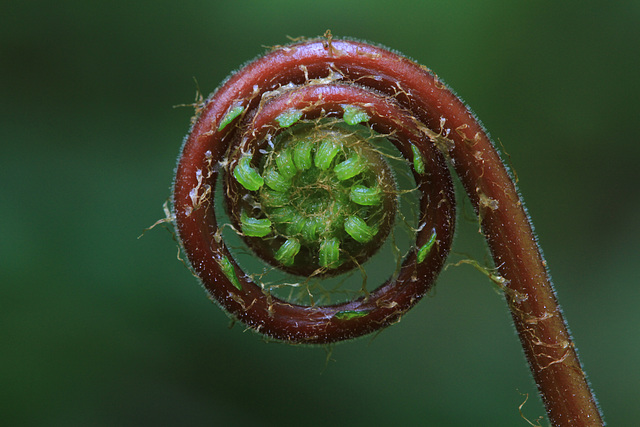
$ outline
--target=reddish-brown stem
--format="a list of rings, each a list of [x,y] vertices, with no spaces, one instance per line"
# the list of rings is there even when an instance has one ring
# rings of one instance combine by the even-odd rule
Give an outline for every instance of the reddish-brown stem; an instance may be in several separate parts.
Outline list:
[[[534,236],[530,222],[512,179],[486,132],[465,105],[426,68],[388,50],[357,42],[321,39],[308,41],[277,49],[250,64],[232,77],[209,99],[185,144],[176,177],[174,197],[174,213],[180,238],[192,266],[207,290],[223,307],[248,325],[270,336],[287,341],[321,343],[359,336],[387,325],[415,304],[429,288],[447,255],[454,221],[448,218],[454,211],[451,187],[443,158],[447,158],[459,176],[478,215],[499,275],[517,331],[552,424],[558,426],[597,426],[603,423],[556,299],[547,269]],[[284,110],[293,108],[302,112],[304,119],[311,119],[323,114],[340,116],[342,104],[354,105],[367,112],[370,118],[368,125],[379,132],[395,134],[397,147],[406,156],[410,156],[412,144],[418,147],[430,172],[424,175],[413,172],[420,190],[427,191],[421,202],[421,217],[427,225],[418,235],[416,248],[425,243],[432,226],[440,239],[437,251],[430,254],[425,263],[416,263],[416,251],[408,255],[397,278],[382,285],[368,297],[340,305],[319,307],[296,306],[266,294],[229,258],[240,285],[235,287],[221,268],[221,260],[229,255],[219,235],[209,189],[215,184],[219,167],[230,146],[242,144],[249,149],[274,128],[274,119]],[[235,125],[221,128],[219,124],[234,105],[243,107],[244,114]],[[347,320],[336,318],[336,312],[361,310],[365,316]]]

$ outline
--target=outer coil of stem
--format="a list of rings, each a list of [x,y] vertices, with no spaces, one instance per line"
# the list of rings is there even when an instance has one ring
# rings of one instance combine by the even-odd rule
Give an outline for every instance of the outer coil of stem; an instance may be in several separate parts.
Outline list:
[[[178,166],[174,196],[174,207],[178,232],[192,266],[213,298],[231,314],[249,326],[271,337],[291,342],[326,343],[355,337],[375,331],[395,321],[427,292],[444,262],[450,246],[455,219],[453,186],[443,157],[429,137],[421,131],[415,117],[393,98],[352,82],[364,74],[364,68],[351,77],[347,69],[337,70],[333,57],[319,40],[289,49],[277,50],[249,65],[234,76],[209,99],[184,146],[182,158]],[[354,301],[332,306],[297,306],[268,295],[235,265],[242,292],[219,267],[217,260],[223,257],[235,262],[219,236],[215,215],[210,200],[194,203],[193,188],[199,188],[197,176],[208,176],[208,186],[214,186],[225,155],[232,146],[245,153],[253,152],[252,147],[276,129],[282,128],[283,113],[298,120],[312,120],[323,116],[340,117],[345,114],[344,105],[353,107],[359,112],[358,121],[370,118],[366,124],[381,134],[393,134],[394,142],[405,157],[412,154],[412,144],[420,149],[428,174],[413,173],[422,195],[420,205],[421,230],[417,233],[416,244],[420,248],[430,239],[432,229],[437,229],[439,244],[423,263],[416,263],[416,250],[407,256],[400,271],[367,296]],[[219,124],[233,107],[243,105],[245,116],[219,130]],[[293,153],[293,160],[304,163],[305,152]],[[335,316],[346,311],[367,314],[358,316]],[[288,262],[290,252],[282,252],[282,259]],[[290,126],[293,119],[286,119],[285,124]],[[296,53],[305,53],[296,59]]]
[[[364,335],[394,322],[426,293],[441,268],[451,243],[454,218],[453,192],[443,153],[455,169],[478,214],[496,266],[505,286],[505,292],[525,353],[554,425],[601,425],[601,419],[558,306],[544,263],[516,188],[486,132],[465,105],[427,69],[389,50],[357,42],[328,39],[305,41],[274,50],[244,67],[209,98],[185,143],[177,171],[174,192],[174,213],[179,236],[192,267],[213,299],[242,322],[268,336],[291,342],[325,343]],[[407,256],[397,277],[390,279],[366,297],[336,306],[296,306],[267,295],[238,267],[220,238],[210,194],[231,145],[252,153],[251,146],[271,130],[290,126],[298,120],[313,119],[325,114],[342,118],[345,104],[358,109],[346,112],[346,120],[367,125],[382,134],[390,134],[402,154],[413,162],[415,182],[423,194],[420,204],[420,225],[414,250]],[[305,152],[293,153],[293,163],[305,167]],[[352,197],[369,200],[376,197],[359,188]],[[259,186],[259,180],[250,173],[247,181]],[[416,262],[418,250],[421,262]]]

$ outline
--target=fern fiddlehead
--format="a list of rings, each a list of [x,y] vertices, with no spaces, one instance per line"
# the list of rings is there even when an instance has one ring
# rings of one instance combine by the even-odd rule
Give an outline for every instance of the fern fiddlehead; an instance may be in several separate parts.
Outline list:
[[[272,338],[293,343],[328,343],[364,335],[393,323],[429,290],[449,254],[455,220],[454,192],[448,165],[456,171],[479,217],[498,272],[494,279],[503,287],[521,342],[551,419],[555,425],[598,425],[602,422],[553,293],[548,274],[515,185],[484,129],[460,100],[426,68],[388,50],[360,42],[337,40],[327,37],[275,48],[234,74],[204,103],[184,144],[174,183],[173,214],[178,235],[190,264],[211,297],[231,315],[253,329]],[[385,259],[386,244],[394,265],[374,287],[366,285],[382,274],[368,267]],[[348,281],[355,276],[356,290],[345,290],[343,299],[324,298]],[[246,253],[260,260],[258,264],[242,260]],[[406,243],[402,229],[412,235]]]

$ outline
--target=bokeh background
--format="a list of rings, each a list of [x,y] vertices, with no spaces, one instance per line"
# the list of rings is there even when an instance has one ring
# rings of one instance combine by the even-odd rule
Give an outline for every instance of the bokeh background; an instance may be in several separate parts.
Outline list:
[[[287,43],[287,36],[316,36],[330,28],[336,36],[352,36],[388,45],[429,66],[466,100],[510,155],[580,353],[609,424],[626,427],[639,422],[640,300],[638,261],[640,250],[639,134],[640,3],[636,1],[343,1],[302,2],[288,1],[64,1],[11,1],[3,6],[0,23],[0,417],[7,426],[324,425],[528,425],[517,409],[530,394],[522,410],[530,421],[544,415],[504,302],[487,279],[467,265],[443,272],[435,290],[397,324],[379,335],[325,349],[268,343],[237,325],[230,329],[227,316],[211,303],[177,257],[171,234],[159,227],[137,239],[144,229],[163,216],[162,205],[169,195],[174,164],[193,110],[173,106],[193,102],[197,85],[208,94],[229,72],[264,51],[264,46]],[[475,222],[460,217],[456,249],[484,261]]]

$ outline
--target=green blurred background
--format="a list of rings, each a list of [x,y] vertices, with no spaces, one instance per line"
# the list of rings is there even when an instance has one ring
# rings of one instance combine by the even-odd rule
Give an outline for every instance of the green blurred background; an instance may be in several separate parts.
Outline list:
[[[0,327],[0,416],[5,426],[267,425],[427,425],[442,426],[527,425],[517,410],[527,392],[531,397],[522,410],[530,420],[544,415],[504,302],[484,277],[467,265],[442,273],[436,289],[397,325],[379,335],[335,346],[327,364],[327,349],[268,344],[238,325],[229,330],[227,317],[207,299],[196,281],[178,260],[170,233],[158,227],[137,241],[143,229],[162,217],[162,203],[168,198],[176,156],[193,110],[172,106],[194,102],[195,77],[204,93],[212,91],[229,72],[265,50],[263,46],[287,43],[287,36],[317,36],[327,30],[388,45],[431,67],[463,97],[509,152],[586,369],[608,421],[615,426],[634,426],[639,418],[640,324],[638,273],[640,203],[638,190],[640,3],[636,1],[435,1],[303,2],[274,0],[154,2],[23,1],[5,3],[0,21]],[[476,223],[460,218],[455,250],[474,253],[482,261]]]

